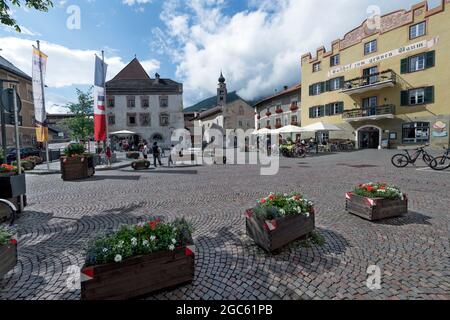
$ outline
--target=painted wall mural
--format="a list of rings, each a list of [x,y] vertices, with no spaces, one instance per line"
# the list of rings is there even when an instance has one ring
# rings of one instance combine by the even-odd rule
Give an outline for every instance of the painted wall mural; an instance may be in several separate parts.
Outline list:
[[[433,126],[433,137],[447,137],[448,135],[447,124],[441,121],[437,121]]]

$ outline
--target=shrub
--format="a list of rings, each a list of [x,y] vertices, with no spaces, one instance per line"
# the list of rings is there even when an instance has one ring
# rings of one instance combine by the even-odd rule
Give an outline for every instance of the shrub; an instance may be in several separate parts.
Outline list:
[[[404,200],[405,196],[398,187],[390,186],[385,183],[368,183],[366,184],[361,184],[354,189],[354,194],[365,197],[370,198],[381,198],[395,200],[399,199]]]
[[[64,154],[68,157],[70,157],[82,155],[84,154],[85,150],[84,146],[81,144],[69,144],[64,150]]]
[[[253,210],[254,214],[263,218],[267,220],[270,220],[288,216],[305,214],[308,218],[310,214],[314,212],[314,208],[312,202],[306,199],[301,195],[297,193],[287,194],[277,194],[271,193],[268,197],[264,198],[259,201],[257,206]]]
[[[189,244],[192,242],[191,234],[193,230],[191,225],[185,219],[178,219],[171,223],[165,223],[158,220],[140,224],[135,226],[123,226],[115,233],[108,235],[101,236],[90,243],[87,251],[86,266],[100,265],[115,262],[119,262],[132,257],[156,252],[171,251]]]

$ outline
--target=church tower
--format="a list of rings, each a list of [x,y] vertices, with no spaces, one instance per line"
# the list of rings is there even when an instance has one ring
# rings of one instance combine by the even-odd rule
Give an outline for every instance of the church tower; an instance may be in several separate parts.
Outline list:
[[[225,81],[226,80],[221,72],[220,76],[218,80],[219,82],[217,92],[217,105],[220,106],[225,107],[227,103],[227,89]]]

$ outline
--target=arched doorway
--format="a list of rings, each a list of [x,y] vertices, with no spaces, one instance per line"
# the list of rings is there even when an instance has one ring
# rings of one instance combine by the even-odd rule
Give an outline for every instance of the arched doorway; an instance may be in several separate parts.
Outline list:
[[[356,144],[359,149],[380,149],[382,144],[382,129],[376,126],[371,125],[367,125],[360,128],[356,131]]]

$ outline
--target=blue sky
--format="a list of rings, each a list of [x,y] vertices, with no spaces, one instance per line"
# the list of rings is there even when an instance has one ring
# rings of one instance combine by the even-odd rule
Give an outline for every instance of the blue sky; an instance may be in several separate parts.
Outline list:
[[[63,112],[62,105],[75,98],[75,88],[87,88],[93,79],[94,54],[105,49],[107,61],[110,66],[108,77],[112,77],[136,55],[152,77],[155,72],[185,84],[184,102],[186,107],[215,93],[219,73],[222,68],[230,90],[237,90],[245,99],[254,99],[272,93],[277,89],[300,82],[299,59],[301,55],[322,45],[329,47],[330,43],[358,25],[369,16],[368,7],[376,4],[382,13],[404,8],[408,9],[419,0],[339,0],[322,0],[320,8],[314,0],[115,0],[54,0],[54,7],[47,13],[41,13],[23,8],[14,8],[12,13],[23,29],[23,34],[18,34],[9,28],[0,27],[0,54],[29,74],[31,67],[31,44],[38,39],[42,41],[42,50],[49,55],[47,83],[48,109],[52,112]],[[67,28],[67,22],[79,8],[81,28]],[[440,0],[429,1],[430,7],[439,4]],[[324,8],[333,8],[329,10],[318,10]],[[316,21],[327,21],[320,24]]]

